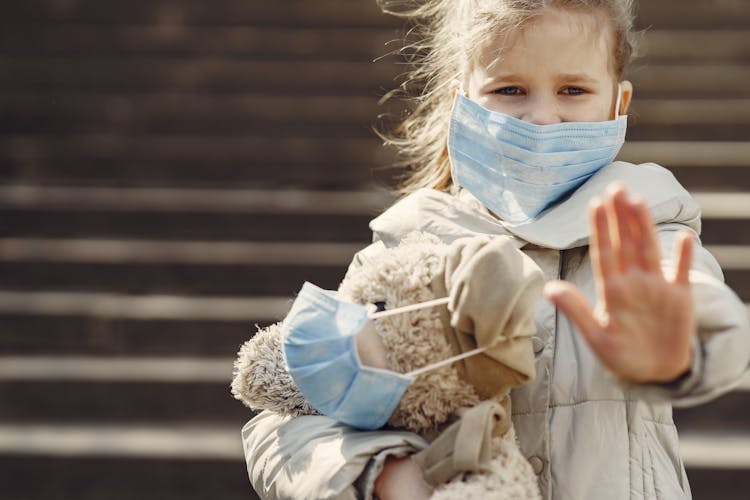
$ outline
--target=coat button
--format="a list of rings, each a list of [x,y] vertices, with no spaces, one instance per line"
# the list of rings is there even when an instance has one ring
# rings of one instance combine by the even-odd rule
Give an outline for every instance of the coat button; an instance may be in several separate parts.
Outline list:
[[[544,466],[544,464],[541,458],[537,456],[533,456],[528,459],[528,460],[533,470],[536,475],[540,475],[542,473]]]
[[[534,353],[537,354],[541,352],[544,348],[544,341],[540,338],[536,336],[532,337],[532,345]]]

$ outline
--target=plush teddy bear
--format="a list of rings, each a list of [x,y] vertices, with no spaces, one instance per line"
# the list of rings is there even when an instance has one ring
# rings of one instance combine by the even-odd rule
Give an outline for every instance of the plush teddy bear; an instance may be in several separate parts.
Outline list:
[[[533,304],[540,293],[542,278],[537,266],[518,249],[512,237],[467,237],[448,244],[421,233],[412,233],[397,246],[363,256],[359,265],[352,266],[340,286],[337,294],[347,301],[387,310],[450,296],[449,304],[384,317],[374,321],[377,338],[384,350],[384,359],[379,361],[392,371],[406,373],[482,346],[484,352],[418,375],[408,387],[387,425],[415,432],[433,443],[414,457],[425,472],[425,478],[437,487],[433,499],[540,499],[535,474],[518,447],[510,416],[510,389],[521,385],[534,377],[534,358],[530,337],[534,333]],[[254,410],[269,410],[285,415],[297,416],[319,413],[304,398],[287,370],[283,351],[282,322],[261,329],[241,347],[233,370],[232,395]],[[367,352],[359,352],[363,363],[370,364]]]

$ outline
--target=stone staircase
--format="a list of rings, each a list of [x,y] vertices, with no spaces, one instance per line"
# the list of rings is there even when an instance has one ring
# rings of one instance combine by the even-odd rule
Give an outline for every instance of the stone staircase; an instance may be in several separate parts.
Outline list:
[[[0,32],[0,497],[15,500],[68,499],[253,499],[242,458],[239,431],[251,412],[229,396],[231,363],[239,345],[259,327],[281,318],[304,279],[332,289],[338,284],[352,254],[371,239],[366,222],[394,199],[378,186],[388,182],[390,156],[371,131],[379,96],[392,87],[400,69],[392,55],[371,63],[394,48],[398,22],[380,15],[372,0],[290,0],[276,4],[254,0],[132,0],[18,0],[4,5]],[[704,208],[703,241],[721,261],[728,284],[750,303],[750,73],[750,4],[745,0],[641,0],[639,26],[651,28],[644,35],[645,56],[634,65],[635,102],[624,160],[658,162],[670,168]],[[695,499],[746,499],[750,481],[750,381],[709,405],[675,412]]]

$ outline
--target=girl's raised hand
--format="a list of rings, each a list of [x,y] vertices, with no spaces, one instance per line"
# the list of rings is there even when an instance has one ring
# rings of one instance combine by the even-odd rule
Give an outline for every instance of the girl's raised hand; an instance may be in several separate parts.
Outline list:
[[[597,291],[597,305],[593,311],[581,292],[569,283],[562,281],[548,283],[544,293],[570,318],[602,363],[622,379],[633,382],[666,382],[674,380],[687,371],[691,364],[695,325],[690,284],[688,280],[694,242],[688,233],[678,235],[675,247],[676,274],[673,280],[667,280],[662,273],[660,252],[655,230],[647,205],[643,201],[629,198],[621,185],[611,185],[604,200],[596,199],[589,205],[592,231],[590,250]]]

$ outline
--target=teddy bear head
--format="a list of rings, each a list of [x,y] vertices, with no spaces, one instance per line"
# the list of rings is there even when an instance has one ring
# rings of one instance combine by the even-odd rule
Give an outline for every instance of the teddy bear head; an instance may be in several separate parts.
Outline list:
[[[428,235],[415,233],[408,236],[396,247],[384,249],[350,270],[340,285],[338,292],[340,299],[386,310],[424,302],[438,298],[433,284],[442,271],[447,245]],[[232,391],[235,397],[254,409],[266,409],[293,416],[317,413],[298,390],[287,370],[282,348],[282,326],[278,323],[258,331],[254,337],[243,345],[235,364]],[[449,358],[454,354],[444,334],[447,312],[444,305],[391,315],[373,321],[384,350],[388,368],[398,373],[406,373]],[[458,408],[476,405],[481,400],[471,384],[462,379],[454,366],[444,366],[416,376],[388,421],[389,425],[424,434],[440,428]]]
[[[412,232],[397,246],[378,253],[359,267],[349,272],[337,290],[343,299],[360,304],[372,304],[384,311],[426,302],[440,297],[436,281],[441,279],[447,245],[428,235]],[[392,315],[374,320],[374,326],[385,350],[387,368],[399,373],[407,373],[449,358],[455,354],[444,335],[444,329],[450,327],[445,304]],[[448,365],[417,375],[405,392],[387,424],[424,434],[442,425],[458,408],[476,405],[480,399],[471,384],[461,378],[456,368]]]

